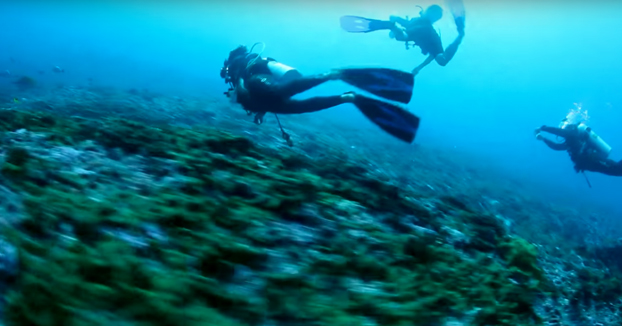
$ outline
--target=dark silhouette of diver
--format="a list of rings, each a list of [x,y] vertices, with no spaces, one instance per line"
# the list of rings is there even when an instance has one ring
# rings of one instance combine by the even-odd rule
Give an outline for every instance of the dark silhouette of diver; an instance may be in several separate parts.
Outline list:
[[[315,97],[299,100],[292,97],[329,81],[340,80],[376,95],[396,102],[407,103],[411,100],[415,77],[410,73],[384,68],[359,68],[337,69],[319,75],[304,76],[294,68],[285,65],[271,58],[262,58],[261,55],[248,50],[246,46],[239,46],[231,52],[225,61],[220,74],[231,87],[225,94],[237,103],[241,104],[249,115],[254,114],[256,123],[261,124],[266,113],[283,114],[300,114],[320,111],[346,103],[352,103],[369,119],[391,135],[409,143],[413,141],[419,126],[419,118],[401,107],[352,92],[331,96]],[[280,127],[284,137],[291,146],[291,139]]]
[[[573,124],[563,124],[560,128],[545,126],[536,129],[536,139],[543,141],[549,148],[558,151],[566,150],[574,164],[574,168],[577,173],[587,171],[596,172],[611,176],[622,176],[622,161],[616,162],[608,158],[611,148],[608,144],[603,141],[592,129],[583,123],[575,123]],[[541,134],[542,131],[550,133],[564,139],[564,141],[560,143],[544,138]]]
[[[406,43],[406,48],[409,49],[409,43],[413,42],[415,46],[419,47],[423,55],[428,55],[424,62],[413,69],[412,72],[415,76],[423,68],[435,60],[440,66],[446,66],[455,55],[462,40],[465,34],[465,22],[464,9],[462,8],[454,12],[454,19],[458,32],[458,36],[444,51],[441,38],[432,25],[443,17],[443,9],[438,5],[432,5],[420,12],[420,17],[410,19],[394,16],[390,16],[388,21],[373,19],[357,16],[342,16],[340,20],[341,26],[344,30],[353,33],[367,33],[382,30],[387,30],[391,31],[390,36],[398,41],[402,41]]]

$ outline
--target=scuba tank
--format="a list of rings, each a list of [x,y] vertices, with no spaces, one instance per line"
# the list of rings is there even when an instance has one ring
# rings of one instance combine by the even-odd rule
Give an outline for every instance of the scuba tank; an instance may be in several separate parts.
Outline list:
[[[582,123],[577,126],[578,130],[586,136],[589,147],[595,150],[597,157],[602,160],[606,160],[608,157],[612,149],[613,148],[609,145],[589,127]]]
[[[263,45],[262,50],[252,59],[248,62],[246,66],[246,70],[258,62],[262,60],[267,61],[266,65],[271,74],[276,77],[279,82],[284,82],[293,79],[297,78],[302,77],[302,74],[292,67],[283,64],[271,58],[262,58],[261,55],[265,49],[265,44],[259,42],[254,44],[249,53],[246,57],[248,58],[254,54],[253,50],[256,45]]]
[[[294,68],[273,60],[268,59],[267,67],[272,75],[276,77],[279,82],[285,82],[302,77],[302,75],[299,71]]]

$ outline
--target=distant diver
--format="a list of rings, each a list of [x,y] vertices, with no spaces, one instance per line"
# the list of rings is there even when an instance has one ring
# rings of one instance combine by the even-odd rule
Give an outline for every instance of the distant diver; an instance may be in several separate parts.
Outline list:
[[[412,70],[412,74],[416,75],[426,66],[435,60],[440,66],[446,66],[455,55],[462,40],[465,34],[465,15],[464,8],[461,1],[454,0],[451,9],[458,32],[457,38],[444,51],[441,38],[432,25],[443,17],[443,9],[438,5],[432,5],[428,7],[420,12],[420,17],[410,19],[391,15],[388,21],[373,19],[357,16],[341,16],[340,21],[341,27],[348,32],[355,33],[367,33],[382,30],[390,30],[390,37],[400,41],[405,42],[406,49],[410,49],[410,42],[419,47],[423,55],[428,55],[425,61]]]
[[[260,53],[252,53],[254,47],[261,43],[257,43],[249,50],[242,45],[231,51],[221,70],[220,75],[231,88],[224,94],[243,106],[249,115],[255,114],[254,120],[256,124],[261,124],[266,113],[283,114],[299,114],[315,112],[331,108],[346,103],[352,103],[371,121],[393,136],[403,141],[410,143],[414,140],[419,126],[419,118],[401,107],[352,92],[332,96],[316,97],[298,100],[290,98],[331,80],[339,80],[389,100],[404,103],[410,102],[414,84],[414,76],[406,72],[384,68],[358,68],[336,69],[326,73],[309,76],[304,76],[297,70],[270,58],[263,58]],[[280,128],[290,147],[292,145],[289,135]]]
[[[558,151],[567,150],[574,164],[574,168],[577,173],[587,171],[597,172],[611,176],[622,176],[622,161],[616,162],[608,158],[611,147],[588,126],[584,122],[576,123],[571,123],[564,118],[559,128],[546,126],[536,129],[536,139],[543,141],[549,148]],[[549,140],[541,135],[542,131],[564,138],[563,142],[559,143]]]
[[[52,68],[52,71],[55,73],[63,73],[66,71],[58,66],[56,66]]]

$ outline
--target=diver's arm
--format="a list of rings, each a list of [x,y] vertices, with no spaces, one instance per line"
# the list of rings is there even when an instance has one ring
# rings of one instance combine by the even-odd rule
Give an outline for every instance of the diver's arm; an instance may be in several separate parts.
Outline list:
[[[572,131],[570,130],[553,127],[545,126],[544,125],[537,130],[542,131],[544,131],[560,137],[567,138],[571,135]]]
[[[414,69],[413,69],[412,73],[413,75],[417,75],[422,68],[423,68],[432,62],[435,58],[435,56],[431,55],[427,57],[426,60]]]
[[[398,16],[392,15],[390,15],[389,20],[389,21],[397,23],[403,26],[407,25],[409,22],[410,21],[406,18],[403,18]]]
[[[454,56],[457,52],[458,48],[461,43],[464,36],[464,31],[461,31],[456,39],[446,48],[444,52],[437,55],[435,59],[438,64],[442,66],[446,66]]]
[[[391,38],[395,38],[398,41],[408,42],[410,38],[409,37],[406,28],[411,22],[408,17],[404,18],[394,15],[389,16],[389,22],[393,25],[389,25],[389,29],[393,32]]]
[[[567,150],[568,148],[567,144],[565,142],[561,143],[558,143],[542,137],[541,140],[550,148],[554,150],[559,151]]]
[[[252,112],[255,111],[251,109],[251,98],[249,89],[245,86],[244,79],[240,78],[237,84],[238,86],[232,91],[236,93],[235,94],[234,101],[242,105],[248,113],[248,115],[255,113],[254,122],[259,125],[263,124],[263,119],[266,113],[265,111],[257,112]],[[253,86],[252,82],[249,86]]]
[[[265,115],[268,112],[259,112],[255,114],[254,118],[254,122],[259,125],[261,125],[263,123],[263,119]]]

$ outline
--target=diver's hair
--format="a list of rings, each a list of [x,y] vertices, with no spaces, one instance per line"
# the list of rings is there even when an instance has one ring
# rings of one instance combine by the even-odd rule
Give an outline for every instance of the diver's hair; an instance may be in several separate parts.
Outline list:
[[[247,47],[243,45],[240,45],[235,49],[230,52],[228,60],[229,62],[233,60],[234,58],[246,55],[249,52]]]

